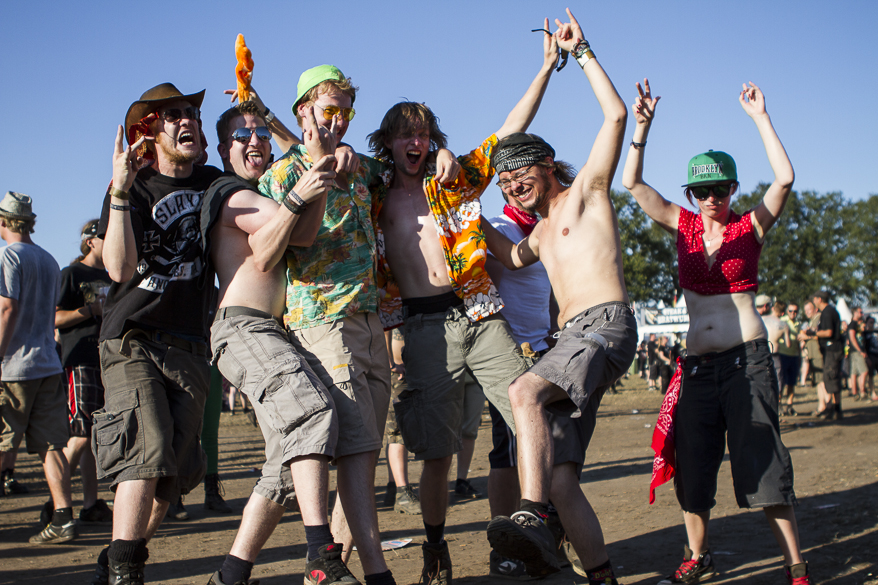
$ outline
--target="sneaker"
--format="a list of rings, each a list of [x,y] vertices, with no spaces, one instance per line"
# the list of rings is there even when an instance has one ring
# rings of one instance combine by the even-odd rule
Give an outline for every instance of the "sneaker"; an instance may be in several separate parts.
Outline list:
[[[700,554],[697,559],[693,559],[693,551],[686,545],[684,545],[684,561],[674,573],[658,583],[658,585],[670,585],[678,583],[695,584],[705,581],[716,574],[711,553],[708,550]]]
[[[182,521],[189,520],[190,517],[188,513],[183,504],[183,500],[181,495],[176,504],[169,505],[167,513],[167,517],[175,520]]]
[[[54,514],[54,510],[53,499],[49,498],[44,504],[41,509],[40,514],[40,525],[45,526],[51,524]]]
[[[514,580],[531,580],[536,578],[528,574],[524,562],[516,559],[512,559],[504,558],[495,551],[491,550],[489,560],[489,567],[490,565],[489,575],[493,577]]]
[[[386,507],[391,507],[395,505],[397,494],[397,487],[395,481],[391,481],[387,484],[384,497],[383,504]]]
[[[221,575],[219,571],[216,571],[209,580],[207,585],[259,585],[259,580],[245,580],[234,583],[233,584],[224,582]]]
[[[502,516],[495,517],[488,525],[487,534],[491,547],[503,557],[520,559],[525,563],[528,574],[537,577],[542,577],[556,572],[560,569],[555,549],[554,537],[542,518],[530,512],[518,511],[509,518]]]
[[[358,580],[353,576],[341,558],[342,552],[342,544],[332,543],[320,547],[318,557],[313,560],[306,560],[305,577],[304,581],[305,585],[361,584]]]
[[[224,490],[219,478],[218,474],[210,474],[205,476],[204,481],[205,496],[204,507],[207,510],[211,510],[225,514],[232,513],[232,508],[223,500]]]
[[[109,566],[101,563],[99,558],[95,571],[92,578],[91,585],[109,585]]]
[[[78,537],[76,522],[72,520],[62,526],[57,526],[53,524],[48,525],[38,534],[30,538],[29,542],[33,544],[58,544],[70,541]]]
[[[418,496],[410,485],[408,485],[403,487],[403,491],[397,494],[394,510],[399,513],[404,514],[419,515],[422,513]]]
[[[802,562],[791,566],[785,566],[784,568],[787,581],[789,585],[811,585],[812,583],[809,576],[808,567],[806,562]]]
[[[120,562],[109,559],[109,581],[116,585],[144,585],[144,572],[145,562]]]
[[[554,508],[550,508],[546,524],[553,536],[555,544],[555,549],[560,568],[564,568],[571,565],[571,560],[578,557],[566,539],[566,534],[557,512]]]
[[[454,496],[458,499],[478,499],[482,494],[472,486],[468,480],[457,478],[454,491]]]
[[[452,572],[452,565],[448,548],[447,542],[443,540],[440,544],[423,542],[422,548],[424,561],[424,565],[419,585],[452,585],[453,581]]]
[[[24,485],[18,482],[13,476],[13,471],[9,470],[3,473],[3,485],[5,489],[5,493],[11,495],[20,495],[29,493],[29,489]]]
[[[111,523],[113,519],[113,512],[103,499],[97,499],[95,504],[88,508],[83,508],[80,512],[79,517],[80,521],[87,523]]]

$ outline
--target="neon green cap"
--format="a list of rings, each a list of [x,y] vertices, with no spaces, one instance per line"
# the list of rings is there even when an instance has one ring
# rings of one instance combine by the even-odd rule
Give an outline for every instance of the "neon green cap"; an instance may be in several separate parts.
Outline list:
[[[309,69],[302,73],[298,81],[297,90],[297,96],[292,108],[294,114],[298,104],[307,92],[324,81],[331,80],[342,81],[346,79],[343,73],[336,67],[332,65],[321,65]]]
[[[734,159],[725,152],[709,150],[708,152],[697,155],[689,161],[688,169],[688,182],[683,187],[717,183],[737,180],[736,165]]]

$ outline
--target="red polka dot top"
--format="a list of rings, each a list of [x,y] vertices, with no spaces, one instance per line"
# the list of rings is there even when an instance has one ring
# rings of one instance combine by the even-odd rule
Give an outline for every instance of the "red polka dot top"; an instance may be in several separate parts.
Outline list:
[[[750,211],[741,216],[730,210],[730,217],[724,233],[722,243],[712,266],[708,268],[702,237],[704,230],[701,215],[681,208],[678,224],[677,244],[679,279],[681,287],[703,295],[726,294],[758,290],[758,262],[762,247],[754,231]]]

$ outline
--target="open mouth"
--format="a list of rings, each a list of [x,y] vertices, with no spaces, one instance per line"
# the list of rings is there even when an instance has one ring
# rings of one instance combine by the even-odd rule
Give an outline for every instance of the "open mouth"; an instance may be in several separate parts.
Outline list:
[[[417,164],[419,161],[422,153],[418,150],[410,150],[406,152],[406,156],[410,164]]]
[[[190,146],[195,144],[195,136],[193,132],[189,131],[185,131],[180,133],[178,137],[178,143],[182,145]]]
[[[251,151],[246,154],[246,159],[247,163],[254,167],[258,168],[262,167],[264,161],[264,157],[262,153],[257,151]]]

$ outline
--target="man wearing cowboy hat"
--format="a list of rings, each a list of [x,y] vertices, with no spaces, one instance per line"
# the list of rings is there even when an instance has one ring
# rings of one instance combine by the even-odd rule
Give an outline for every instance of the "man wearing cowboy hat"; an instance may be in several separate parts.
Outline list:
[[[28,453],[38,453],[41,459],[54,506],[53,521],[29,541],[36,544],[54,544],[70,541],[78,535],[72,515],[69,464],[63,452],[68,440],[67,397],[61,382],[62,365],[55,350],[54,331],[54,314],[60,279],[60,269],[53,257],[33,242],[31,236],[36,216],[32,211],[31,197],[8,191],[0,203],[0,237],[9,244],[0,254],[0,354],[2,361],[0,368],[0,399],[3,428],[0,438],[0,460],[6,452],[16,453],[22,439],[26,437]]]
[[[200,483],[206,468],[199,437],[209,383],[207,317],[215,273],[204,260],[199,226],[203,194],[221,172],[216,168],[195,164],[205,158],[205,141],[199,118],[204,91],[186,96],[168,82],[146,91],[127,111],[124,129],[119,126],[113,158],[113,181],[104,201],[98,235],[104,239],[103,259],[113,283],[106,298],[100,341],[102,373],[105,384],[105,407],[94,415],[93,441],[99,478],[109,477],[116,492],[112,542],[100,558],[97,578],[109,572],[109,583],[142,583],[147,541],[156,531],[169,505]],[[127,134],[129,147],[123,146],[123,133]]]

